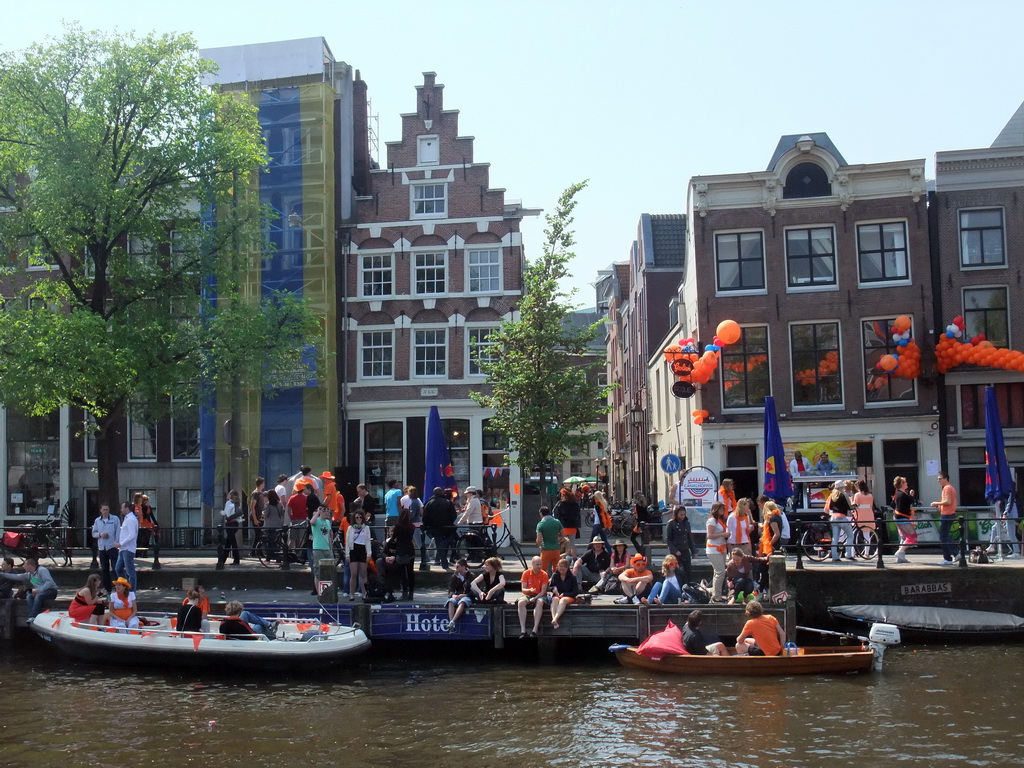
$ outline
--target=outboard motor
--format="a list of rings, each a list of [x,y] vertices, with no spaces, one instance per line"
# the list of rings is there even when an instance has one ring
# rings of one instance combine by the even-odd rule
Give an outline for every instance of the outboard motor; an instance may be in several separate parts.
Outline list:
[[[873,670],[881,671],[885,648],[898,645],[902,642],[899,627],[891,624],[875,623],[871,625],[869,636],[869,646],[874,653]]]

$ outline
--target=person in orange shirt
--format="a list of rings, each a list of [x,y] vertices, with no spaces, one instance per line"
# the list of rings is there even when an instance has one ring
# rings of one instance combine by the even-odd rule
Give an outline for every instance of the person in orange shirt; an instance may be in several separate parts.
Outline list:
[[[643,556],[639,554],[633,556],[630,562],[632,567],[626,570],[618,577],[624,596],[613,601],[617,604],[640,603],[642,598],[646,596],[654,580],[654,575],[647,567],[647,559]]]
[[[746,604],[745,612],[747,619],[739,636],[736,641],[736,655],[769,656],[777,656],[781,653],[785,640],[785,636],[779,623],[775,617],[764,613],[763,608],[758,601],[752,601]]]
[[[534,556],[531,561],[531,568],[523,572],[521,579],[521,588],[522,596],[516,602],[521,632],[519,637],[524,640],[527,636],[536,637],[539,631],[544,607],[544,598],[548,588],[549,578],[547,571],[542,567],[543,563],[539,556]],[[532,631],[527,632],[526,625],[527,611],[533,608],[534,624]]]
[[[957,493],[949,481],[948,473],[941,471],[936,476],[941,489],[941,496],[939,501],[930,503],[932,507],[936,507],[940,514],[939,537],[942,549],[943,559],[937,564],[945,566],[955,565],[954,559],[957,554],[957,545],[952,539],[950,533],[955,517],[957,505]]]
[[[344,497],[338,490],[336,486],[336,479],[329,471],[324,471],[320,476],[324,483],[322,502],[331,512],[331,518],[335,531],[337,531],[342,519],[346,514],[346,505]]]
[[[727,516],[737,509],[737,500],[734,488],[733,480],[729,478],[724,478],[720,487],[717,500],[721,502],[725,505],[725,516]]]

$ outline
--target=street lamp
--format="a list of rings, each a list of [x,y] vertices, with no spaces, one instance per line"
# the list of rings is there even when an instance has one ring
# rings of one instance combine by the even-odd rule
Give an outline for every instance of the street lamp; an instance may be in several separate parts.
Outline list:
[[[651,535],[650,530],[651,525],[661,520],[657,489],[657,478],[658,466],[657,462],[658,446],[656,440],[662,434],[657,428],[653,428],[647,435],[650,449],[652,454],[650,469],[650,484],[651,494],[649,501],[648,523],[643,529],[642,537],[645,553],[649,551],[649,544]]]
[[[632,454],[630,464],[633,469],[632,474],[634,493],[638,490],[643,490],[646,484],[643,471],[643,466],[646,459],[642,444],[643,427],[646,415],[640,405],[634,405],[629,412],[631,427],[631,437],[630,444]]]

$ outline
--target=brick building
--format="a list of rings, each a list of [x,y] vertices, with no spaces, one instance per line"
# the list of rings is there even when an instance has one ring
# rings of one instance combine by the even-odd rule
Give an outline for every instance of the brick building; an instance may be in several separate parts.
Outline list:
[[[367,157],[364,172],[357,172],[356,221],[342,267],[340,319],[341,349],[339,379],[345,382],[342,400],[345,463],[356,479],[378,492],[390,479],[419,486],[423,485],[426,419],[431,405],[439,407],[459,487],[483,487],[494,500],[508,500],[519,484],[518,472],[505,461],[506,445],[487,428],[488,412],[469,399],[469,393],[486,385],[477,361],[487,354],[487,335],[513,313],[522,294],[524,258],[519,227],[522,217],[538,213],[506,198],[504,190],[489,187],[489,165],[474,160],[473,137],[458,135],[458,110],[444,109],[442,86],[429,71],[416,89],[416,111],[402,115],[402,139],[388,143],[385,167],[373,167]]]
[[[958,314],[964,317],[968,339],[982,333],[997,347],[1024,350],[1024,304],[1020,278],[1021,260],[1024,246],[1024,109],[1022,105],[990,148],[937,152],[936,157],[936,187],[931,208],[934,220],[938,283],[935,324],[939,334]],[[1024,478],[1024,377],[1019,371],[962,365],[945,374],[945,395],[942,420],[948,468],[964,505],[984,505],[985,447],[984,389],[988,384],[996,386],[1008,456],[1019,489]]]
[[[686,235],[686,216],[679,214],[652,215],[642,214],[638,223],[636,240],[631,244],[628,261],[611,267],[601,274],[597,285],[599,306],[608,310],[609,324],[607,355],[614,381],[622,385],[612,390],[612,410],[609,415],[610,453],[615,461],[611,478],[614,494],[621,499],[640,491],[649,496],[652,481],[656,476],[651,449],[653,425],[649,417],[648,362],[652,353],[651,344],[664,336],[673,323],[669,306],[683,273]]]
[[[689,240],[679,310],[678,336],[697,338],[701,349],[714,338],[718,323],[730,318],[744,327],[741,342],[725,348],[718,371],[682,408],[668,406],[672,379],[664,362],[652,354],[652,377],[664,370],[653,398],[661,404],[660,452],[671,451],[735,479],[741,495],[758,493],[763,462],[761,446],[764,396],[774,395],[787,451],[828,449],[840,472],[865,477],[883,500],[893,474],[905,475],[920,489],[927,460],[939,460],[938,423],[939,388],[932,357],[924,359],[924,374],[918,379],[887,377],[875,368],[881,357],[895,350],[889,329],[899,314],[912,318],[912,335],[927,350],[933,346],[932,282],[923,160],[850,165],[824,133],[782,136],[765,171],[693,177],[688,187]],[[698,428],[689,423],[691,409],[707,409],[710,417]]]

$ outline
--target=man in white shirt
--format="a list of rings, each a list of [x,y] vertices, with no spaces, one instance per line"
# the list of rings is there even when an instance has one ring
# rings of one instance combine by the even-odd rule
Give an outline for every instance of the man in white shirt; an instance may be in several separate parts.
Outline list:
[[[137,587],[137,581],[135,563],[135,558],[139,528],[139,521],[130,504],[124,502],[121,507],[122,520],[117,543],[118,555],[115,571],[116,575],[127,579],[131,585],[131,591],[135,591]]]
[[[797,450],[794,455],[794,457],[790,462],[789,466],[790,476],[795,477],[802,476],[808,472],[810,468],[810,464],[802,455],[801,451]]]

